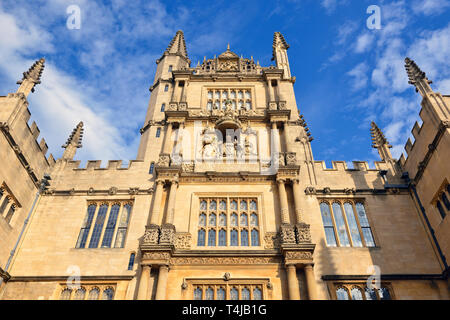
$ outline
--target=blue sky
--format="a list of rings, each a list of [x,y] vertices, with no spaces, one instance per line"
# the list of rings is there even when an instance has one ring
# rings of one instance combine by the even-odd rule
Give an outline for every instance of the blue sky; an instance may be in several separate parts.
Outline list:
[[[77,154],[78,159],[127,160],[135,158],[140,137],[139,130],[143,123],[156,67],[155,60],[160,57],[177,30],[184,30],[189,56],[194,65],[205,56],[211,57],[224,51],[228,42],[232,51],[257,60],[265,67],[271,64],[273,32],[281,31],[290,45],[288,52],[292,74],[296,76],[295,93],[300,112],[304,115],[314,138],[312,144],[315,160],[375,161],[379,158],[372,146],[369,131],[370,121],[376,121],[394,147],[392,151],[395,157],[400,157],[415,121],[419,121],[420,97],[408,83],[403,60],[407,55],[416,61],[434,83],[432,88],[444,94],[450,94],[450,0],[373,1],[369,0],[208,1],[96,1],[76,0],[18,1],[0,0],[0,96],[17,90],[16,82],[35,60],[44,55],[47,61],[41,83],[29,97],[31,112],[49,146],[49,151],[58,157],[62,154],[61,146],[80,119],[85,123],[84,147]],[[81,8],[81,30],[68,30],[66,9],[73,3]],[[366,11],[371,4],[381,7],[381,30],[369,30],[365,24],[369,16]]]

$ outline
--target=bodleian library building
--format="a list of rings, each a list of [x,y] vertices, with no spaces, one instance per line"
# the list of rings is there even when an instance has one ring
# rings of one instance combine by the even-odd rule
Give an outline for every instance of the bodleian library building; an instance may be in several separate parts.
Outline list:
[[[83,167],[76,158],[76,150],[82,146],[83,123],[81,118],[63,145],[64,151],[59,159],[47,154],[48,147],[35,121],[31,123],[28,95],[38,88],[45,63],[45,58],[37,60],[18,82],[18,91],[0,97],[0,299],[110,300],[345,300],[450,299],[448,259],[450,255],[450,96],[433,91],[430,80],[413,60],[406,58],[405,65],[413,93],[422,95],[420,119],[411,130],[414,140],[405,142],[406,155],[394,160],[390,151],[391,146],[378,126],[371,122],[372,147],[377,149],[380,158],[371,169],[366,161],[354,161],[351,169],[345,161],[334,161],[331,168],[314,159],[311,144],[313,140],[305,119],[298,109],[294,92],[295,77],[291,75],[288,54],[289,45],[281,33],[275,32],[272,45],[274,65],[264,67],[253,59],[239,56],[229,49],[192,67],[187,52],[183,31],[178,31],[158,61],[146,117],[142,122],[140,143],[136,159],[125,163],[120,160],[88,161]]]

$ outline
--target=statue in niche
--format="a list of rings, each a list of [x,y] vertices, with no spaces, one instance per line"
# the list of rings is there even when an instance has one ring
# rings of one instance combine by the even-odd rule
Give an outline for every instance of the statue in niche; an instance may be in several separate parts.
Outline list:
[[[218,144],[217,137],[214,131],[210,128],[204,130],[203,137],[201,154],[204,160],[205,159],[213,159],[217,158],[218,152]]]
[[[254,152],[253,145],[250,141],[250,138],[248,134],[245,138],[244,145],[245,155],[254,155]]]

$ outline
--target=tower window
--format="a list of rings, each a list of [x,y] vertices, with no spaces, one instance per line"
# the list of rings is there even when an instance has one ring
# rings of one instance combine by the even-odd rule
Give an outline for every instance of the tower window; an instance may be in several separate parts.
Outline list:
[[[156,138],[159,138],[161,133],[161,128],[157,128],[156,134]]]
[[[167,92],[169,89],[169,85],[165,85],[164,92]]]
[[[154,170],[154,162],[152,162],[150,166],[149,173],[149,174],[153,174]]]
[[[131,253],[130,255],[128,267],[128,270],[133,270],[134,263],[135,259],[135,253]]]
[[[164,102],[161,106],[161,110],[159,111],[164,112],[165,110],[165,104]]]
[[[438,200],[436,205],[439,212],[443,220],[446,216],[446,214],[444,209],[440,201],[439,202]]]
[[[168,72],[172,72],[172,65],[169,65]]]

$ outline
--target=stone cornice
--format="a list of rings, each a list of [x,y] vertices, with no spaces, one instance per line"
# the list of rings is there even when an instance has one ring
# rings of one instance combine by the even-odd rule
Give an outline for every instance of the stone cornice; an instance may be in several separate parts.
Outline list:
[[[131,196],[138,195],[145,195],[152,194],[154,191],[153,187],[145,189],[142,189],[138,187],[131,187],[127,189],[119,189],[115,187],[112,187],[108,189],[102,189],[98,190],[93,188],[87,189],[78,189],[78,190],[74,188],[70,189],[59,189],[51,188],[45,191],[44,196],[87,196],[85,195],[92,196],[102,196],[125,195]]]
[[[67,281],[68,277],[67,275],[63,276],[14,276],[10,278],[9,282],[52,282]],[[133,279],[134,275],[96,275],[94,276],[80,276],[80,281],[99,281],[103,282],[108,281],[124,281],[124,280],[128,281]]]

